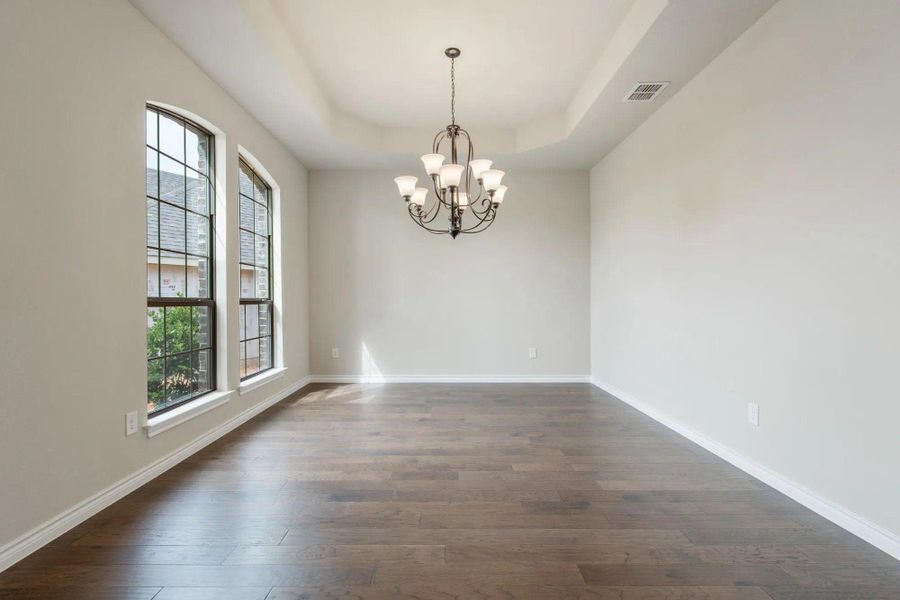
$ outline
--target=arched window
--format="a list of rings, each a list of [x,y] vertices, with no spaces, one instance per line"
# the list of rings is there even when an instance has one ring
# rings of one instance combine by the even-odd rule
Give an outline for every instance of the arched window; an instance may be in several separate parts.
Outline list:
[[[213,136],[202,127],[156,106],[148,105],[146,109],[147,315],[148,411],[151,416],[183,404],[215,389],[215,307],[213,277],[213,213],[214,209]]]
[[[239,159],[240,241],[240,276],[241,285],[239,326],[240,330],[240,372],[242,380],[274,367],[274,317],[272,295],[272,189],[244,160]]]

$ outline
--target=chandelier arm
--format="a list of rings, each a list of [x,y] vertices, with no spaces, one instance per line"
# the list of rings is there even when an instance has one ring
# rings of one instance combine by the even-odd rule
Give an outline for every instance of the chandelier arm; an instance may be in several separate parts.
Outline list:
[[[426,213],[421,209],[423,208],[413,205],[409,205],[409,214],[417,224],[421,226],[426,229],[425,224],[430,222],[435,217],[428,221],[425,220]]]
[[[436,175],[431,176],[433,187],[437,200],[442,202],[442,200],[439,186],[438,185],[439,176]]]
[[[477,198],[474,202],[470,200],[470,206],[476,215],[485,215],[490,211],[493,205],[488,195],[482,195],[483,191],[483,188],[479,187],[479,192]],[[478,208],[479,204],[482,208],[480,211]]]
[[[473,201],[470,195],[471,173],[470,164],[474,155],[474,147],[469,134],[464,128],[458,127],[458,133],[464,135],[466,139],[467,149],[465,166],[465,190],[470,203]]]
[[[477,215],[483,215],[490,211],[492,207],[492,203],[490,200],[489,196],[481,196],[482,191],[480,189],[479,193],[478,198],[473,204],[470,200],[470,205],[473,211]],[[482,210],[478,210],[475,206],[479,204],[484,208]]]
[[[492,204],[488,195],[483,195],[483,188],[479,187],[479,191],[476,200],[473,202],[475,207],[474,212],[481,214],[485,213],[490,208]],[[480,205],[483,209],[479,211],[476,207]]]
[[[444,206],[449,209],[451,208],[450,203],[446,202],[437,183],[438,181],[438,177],[434,175],[433,179],[433,183],[435,194],[439,202]]]
[[[462,232],[474,232],[474,230],[484,224],[484,223],[493,221],[496,215],[496,209],[491,208],[487,211],[482,216],[476,213],[475,214],[477,221],[474,225],[462,230]]]
[[[472,228],[461,230],[460,233],[469,234],[475,234],[480,233],[486,230],[496,221],[493,217],[489,220],[485,221],[486,225],[480,229],[475,229],[481,225],[480,224]]]
[[[491,210],[491,206],[487,206],[481,211],[473,211],[473,213],[480,216],[484,216],[488,214]]]
[[[438,175],[431,176],[432,182],[433,190],[438,201],[439,199],[440,201],[440,191],[438,185],[438,177]]]
[[[466,165],[467,187],[467,192],[468,194],[469,181],[471,174],[471,163],[474,158],[474,145],[469,134],[466,130],[462,129],[462,131],[465,135],[468,143],[468,152]],[[470,199],[471,202],[471,196]]]
[[[467,130],[459,128],[460,132],[465,135],[468,147],[466,167],[465,166],[466,180],[466,192],[471,210],[477,215],[484,215],[489,209],[491,204],[487,202],[487,207],[481,211],[477,210],[475,206],[480,203],[484,206],[486,197],[482,197],[483,191],[483,187],[480,182],[476,181],[479,187],[477,196],[473,198],[471,191],[471,163],[474,158],[474,145]]]
[[[446,137],[447,129],[438,131],[434,138],[432,152],[435,154],[440,154],[440,146]],[[446,208],[450,209],[451,207],[449,203],[445,201],[438,185],[439,176],[433,174],[432,179],[433,187],[437,198]]]
[[[449,231],[434,229],[429,227],[425,225],[422,221],[420,217],[414,214],[412,208],[411,204],[408,209],[411,220],[422,228],[431,233],[436,234],[447,234]]]
[[[431,223],[437,216],[440,212],[441,203],[436,200],[430,209],[424,213],[422,220],[423,223]]]
[[[433,153],[439,154],[439,149],[444,137],[446,136],[446,129],[442,130],[439,130],[436,134],[433,140]]]
[[[452,210],[452,204],[445,199],[445,195],[441,192],[441,188],[438,187],[439,176],[432,176],[436,196],[440,200],[441,204],[449,210]],[[433,153],[440,154],[440,145],[447,137],[447,130],[441,130],[435,137],[435,144],[433,148]]]
[[[420,205],[415,209],[414,216],[422,223],[429,223],[433,220],[437,213],[432,214],[435,208],[434,204],[428,211],[424,211]]]

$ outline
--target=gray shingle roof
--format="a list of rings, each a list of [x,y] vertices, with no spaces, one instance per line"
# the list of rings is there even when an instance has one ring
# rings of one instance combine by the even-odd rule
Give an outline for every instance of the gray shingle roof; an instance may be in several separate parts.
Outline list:
[[[205,179],[187,178],[178,174],[147,168],[146,179],[148,199],[147,204],[147,246],[157,246],[156,233],[158,228],[161,248],[209,256],[209,219],[203,216],[177,208],[183,206],[203,214],[207,214],[207,187]],[[149,199],[157,196],[157,180],[159,187],[159,198],[178,206],[173,206]],[[187,241],[184,232],[188,232]]]

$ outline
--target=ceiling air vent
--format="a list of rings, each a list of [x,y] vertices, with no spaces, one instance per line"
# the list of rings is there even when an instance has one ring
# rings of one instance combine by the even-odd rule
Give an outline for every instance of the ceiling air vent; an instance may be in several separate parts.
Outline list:
[[[629,91],[623,99],[623,102],[648,102],[654,100],[670,82],[639,82]]]

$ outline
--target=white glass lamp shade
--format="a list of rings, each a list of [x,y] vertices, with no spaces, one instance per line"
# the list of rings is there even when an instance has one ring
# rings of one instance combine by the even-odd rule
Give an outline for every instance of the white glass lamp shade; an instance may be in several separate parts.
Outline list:
[[[492,161],[487,159],[478,159],[472,160],[469,164],[473,175],[476,180],[482,179],[482,175],[485,171],[489,170],[492,164]]]
[[[412,193],[410,202],[419,206],[421,206],[424,204],[428,189],[423,187],[416,187]]]
[[[406,197],[412,196],[417,182],[417,178],[413,176],[401,176],[394,179],[394,180],[398,187],[401,196]]]
[[[489,191],[495,191],[499,188],[502,179],[505,174],[504,171],[490,169],[482,172],[483,187]]]
[[[502,203],[506,192],[508,188],[504,185],[500,185],[495,191],[491,201],[498,204]]]
[[[462,192],[458,194],[458,205],[461,210],[465,210],[468,206],[469,202],[467,193]]]
[[[462,165],[450,164],[441,166],[440,173],[441,186],[446,188],[459,186],[460,181],[464,168]]]
[[[426,154],[421,157],[426,173],[430,176],[439,174],[443,161],[445,160],[445,156],[440,154]]]

